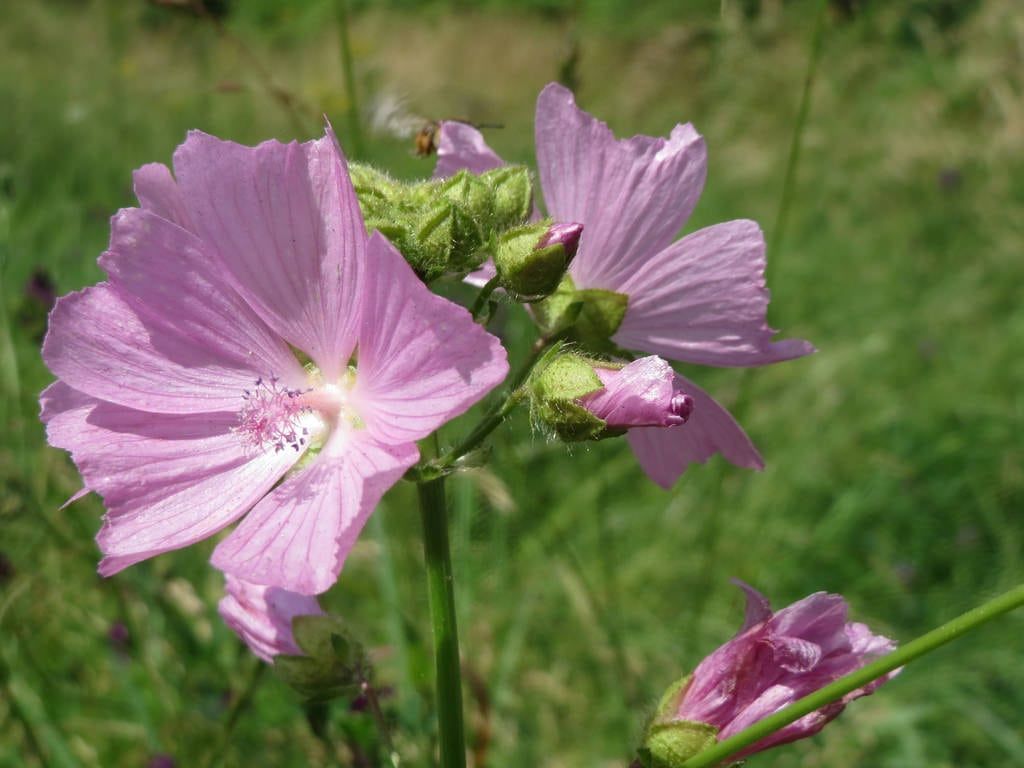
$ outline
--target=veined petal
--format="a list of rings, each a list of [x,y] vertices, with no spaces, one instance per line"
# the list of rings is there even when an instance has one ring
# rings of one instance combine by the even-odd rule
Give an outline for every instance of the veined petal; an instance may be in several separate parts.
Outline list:
[[[690,124],[676,126],[668,139],[639,136],[617,141],[608,126],[577,107],[572,92],[560,85],[548,84],[538,97],[536,117],[536,148],[538,165],[548,214],[556,220],[583,223],[584,229],[578,253],[569,271],[578,287],[619,291],[628,278],[646,265],[647,259],[670,244],[691,213],[702,191],[706,172],[706,150],[704,141]]]
[[[477,174],[502,166],[504,162],[487,144],[479,130],[467,123],[456,121],[443,121],[440,128],[440,136],[437,149],[437,160],[433,178],[446,178],[464,169]]]
[[[193,235],[148,211],[126,208],[113,217],[110,249],[100,257],[99,264],[109,275],[111,285],[145,323],[157,348],[163,336],[179,336],[197,349],[206,350],[218,359],[244,370],[250,383],[257,378],[274,376],[298,387],[305,381],[304,372],[286,343],[274,333],[230,286],[205,245]]]
[[[756,366],[795,358],[814,352],[813,346],[802,340],[771,341],[776,332],[767,325],[766,318],[769,294],[764,282],[765,242],[760,228],[754,221],[738,220],[707,227],[691,234],[652,256],[642,270],[636,270],[617,290],[629,296],[628,309],[614,340],[621,347],[642,350],[676,360],[719,366]]]
[[[386,446],[375,442],[365,430],[336,432],[314,463],[295,474],[257,505],[228,538],[219,544],[212,557],[213,565],[228,574],[258,584],[272,585],[305,595],[323,593],[334,583],[363,526],[382,496],[419,457],[414,443]]]
[[[60,298],[51,314],[42,354],[47,367],[71,387],[94,397],[143,411],[184,414],[217,411],[238,411],[243,391],[254,383],[253,368],[236,358],[226,357],[216,345],[200,346],[188,335],[172,330],[168,324],[155,324],[141,317],[110,284],[101,284]],[[210,338],[217,336],[218,331],[210,329]],[[218,303],[211,297],[211,307]]]
[[[262,497],[299,456],[293,451],[250,453],[231,430],[237,418],[234,413],[153,414],[102,402],[57,381],[42,394],[42,414],[50,443],[69,451],[88,488],[101,494],[108,512],[97,540],[105,556],[99,572],[107,576],[143,559],[202,540],[240,517]]]
[[[507,355],[499,340],[477,325],[466,310],[428,290],[387,240],[375,232],[369,243],[370,260],[377,266],[365,283],[364,311],[359,338],[358,373],[353,395],[358,412],[375,439],[390,445],[422,439],[444,423],[465,411],[504,379],[508,370]]]
[[[168,167],[161,163],[148,163],[133,172],[133,181],[134,191],[141,207],[187,230],[192,231],[191,219],[188,214],[181,192]]]
[[[269,141],[252,148],[193,131],[174,155],[175,172],[197,234],[211,245],[234,287],[276,333],[309,355],[327,378],[335,378],[354,351],[359,309],[360,275],[365,265],[366,236],[363,222],[344,158],[330,129],[324,138],[302,144]]]
[[[652,427],[631,429],[626,436],[643,469],[653,481],[665,488],[670,488],[691,463],[703,463],[714,454],[719,453],[734,465],[763,470],[763,460],[746,434],[727,411],[703,390],[684,377],[677,374],[677,386],[692,397],[694,401],[692,414],[685,425],[666,429]]]

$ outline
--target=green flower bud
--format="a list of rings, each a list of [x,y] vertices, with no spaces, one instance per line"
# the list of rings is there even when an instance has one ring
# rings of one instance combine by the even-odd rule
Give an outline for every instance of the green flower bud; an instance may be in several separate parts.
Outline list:
[[[582,228],[579,224],[526,225],[509,231],[500,237],[494,255],[494,261],[501,287],[521,301],[536,301],[554,292],[558,287],[572,258],[576,252]]]
[[[577,442],[622,434],[622,430],[609,430],[606,422],[589,411],[578,402],[582,398],[603,388],[603,383],[594,370],[595,362],[579,354],[558,351],[552,354],[548,362],[535,370],[528,383],[528,389],[534,421],[553,431],[558,438],[567,442]]]
[[[530,173],[526,168],[517,166],[505,166],[483,173],[480,178],[492,188],[494,199],[494,225],[496,230],[500,231],[526,222],[530,216],[533,206],[533,186]]]
[[[364,649],[351,637],[344,623],[338,616],[324,615],[297,615],[292,622],[292,631],[296,643],[306,656],[278,655],[274,657],[274,671],[286,682],[305,698],[312,701],[327,701],[340,696],[357,694],[366,660]]]

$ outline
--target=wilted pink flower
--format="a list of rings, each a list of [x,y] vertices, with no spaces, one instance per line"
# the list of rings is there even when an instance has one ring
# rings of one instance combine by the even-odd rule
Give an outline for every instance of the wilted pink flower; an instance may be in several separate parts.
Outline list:
[[[865,624],[847,622],[848,603],[840,596],[819,591],[773,614],[767,599],[750,586],[740,583],[747,596],[746,620],[739,633],[700,663],[682,694],[675,717],[679,720],[709,724],[718,729],[717,739],[725,739],[894,649],[894,641],[872,633]],[[733,759],[815,734],[842,711],[850,701],[869,694],[897,673],[892,672],[825,708],[813,712],[751,746]]]
[[[594,371],[605,387],[580,399],[580,404],[593,414],[606,422],[610,428],[669,427],[684,425],[693,413],[694,399],[678,386],[675,373],[667,362],[654,355],[633,361],[619,369],[594,366]]]
[[[99,571],[107,576],[145,558],[204,539],[250,512],[214,552],[213,564],[232,576],[305,594],[321,593],[333,583],[363,524],[382,495],[419,458],[415,442],[469,407],[504,378],[508,362],[499,341],[481,329],[462,308],[429,292],[391,245],[378,234],[367,237],[343,156],[330,130],[325,138],[303,144],[268,141],[252,149],[193,131],[174,155],[174,178],[165,166],[151,163],[135,172],[135,188],[143,208],[122,210],[113,218],[110,248],[99,259],[109,281],[60,299],[52,313],[42,356],[59,379],[41,395],[50,444],[69,450],[88,488],[103,496],[108,512],[97,540],[104,555]]]
[[[225,622],[249,647],[256,655],[272,664],[273,657],[281,654],[301,655],[302,651],[296,643],[292,631],[292,620],[298,615],[322,615],[323,611],[315,597],[300,594],[279,588],[254,584],[231,576],[226,576],[225,595],[218,604],[218,611]]]
[[[706,151],[703,139],[690,124],[675,126],[668,139],[639,136],[617,141],[608,126],[577,107],[569,89],[551,83],[539,94],[535,123],[537,159],[547,214],[558,220],[578,222],[584,226],[579,251],[568,272],[577,288],[610,290],[628,296],[626,314],[611,340],[621,348],[639,350],[673,360],[719,366],[755,366],[796,358],[814,351],[809,343],[799,340],[773,341],[774,331],[766,325],[768,294],[764,281],[765,242],[756,222],[742,220],[713,225],[674,241],[698,201],[706,175]],[[627,439],[650,477],[665,488],[671,486],[691,462],[703,462],[716,452],[740,467],[763,468],[763,461],[745,433],[724,408],[689,380],[680,376],[681,387],[695,399],[695,413],[685,429],[634,429]],[[479,172],[502,164],[474,127],[463,123],[444,123],[440,134],[438,171],[445,175],[463,167]],[[476,279],[485,279],[494,272],[480,272]]]

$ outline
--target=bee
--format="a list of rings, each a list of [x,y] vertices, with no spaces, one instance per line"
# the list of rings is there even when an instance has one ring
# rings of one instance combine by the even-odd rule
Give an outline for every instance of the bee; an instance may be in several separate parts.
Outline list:
[[[478,123],[467,119],[457,118],[447,118],[442,120],[429,120],[419,129],[414,138],[414,152],[419,157],[427,157],[436,153],[440,139],[440,129],[443,122],[457,122],[466,124],[478,129],[499,129],[505,126],[499,123]]]

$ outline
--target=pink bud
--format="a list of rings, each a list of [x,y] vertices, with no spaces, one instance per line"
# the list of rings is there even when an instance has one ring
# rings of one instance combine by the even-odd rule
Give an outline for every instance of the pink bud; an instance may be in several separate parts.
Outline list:
[[[231,629],[235,631],[254,653],[265,661],[272,663],[273,657],[281,654],[298,655],[302,654],[293,637],[291,623],[294,617],[302,615],[319,615],[324,614],[315,597],[303,595],[280,588],[259,585],[231,576],[226,576],[225,594],[218,606],[219,613]]]
[[[576,254],[583,229],[583,225],[578,223],[556,223],[551,225],[547,231],[536,244],[535,251],[554,245],[560,245],[564,248],[566,266],[570,263]]]
[[[719,741],[729,737],[841,677],[894,650],[895,642],[871,632],[866,625],[847,622],[848,605],[840,595],[817,592],[773,614],[766,598],[747,584],[736,582],[747,594],[747,618],[739,633],[699,663],[678,704],[674,719],[708,724],[717,728]],[[851,700],[867,695],[896,674],[898,670],[847,695],[842,700],[810,714],[763,739],[732,759],[737,759],[776,746],[813,735],[837,716]]]
[[[580,399],[580,404],[593,414],[606,422],[609,428],[668,427],[684,424],[692,415],[694,403],[693,398],[678,387],[676,374],[667,362],[656,356],[649,356],[634,361],[621,368],[594,366],[594,371],[605,387]]]

